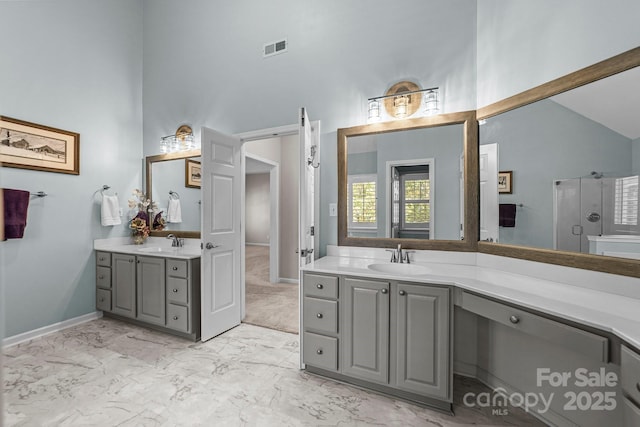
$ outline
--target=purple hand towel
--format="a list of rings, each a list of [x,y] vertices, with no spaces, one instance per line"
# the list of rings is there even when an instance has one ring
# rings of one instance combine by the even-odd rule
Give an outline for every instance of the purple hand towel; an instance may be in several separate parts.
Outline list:
[[[499,226],[506,227],[515,227],[516,209],[516,204],[499,204]]]
[[[30,198],[30,193],[27,191],[11,189],[2,189],[4,206],[4,240],[9,239],[22,238],[26,227],[28,206]]]

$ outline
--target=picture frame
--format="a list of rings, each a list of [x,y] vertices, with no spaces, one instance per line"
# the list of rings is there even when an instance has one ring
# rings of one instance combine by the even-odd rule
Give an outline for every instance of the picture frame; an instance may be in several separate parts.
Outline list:
[[[500,171],[498,174],[498,190],[499,194],[513,194],[513,171]]]
[[[3,116],[0,116],[0,166],[7,167],[79,175],[79,151],[80,137],[79,133],[64,130]]]
[[[201,188],[201,163],[198,161],[190,159],[185,159],[185,187],[192,188]]]

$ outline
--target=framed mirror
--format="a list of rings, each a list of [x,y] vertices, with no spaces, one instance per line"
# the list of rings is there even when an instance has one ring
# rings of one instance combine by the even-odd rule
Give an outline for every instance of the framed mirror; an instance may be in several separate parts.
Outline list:
[[[478,110],[481,184],[486,188],[501,187],[491,182],[492,177],[508,172],[510,192],[481,191],[479,252],[494,254],[631,276],[640,278],[640,213],[638,199],[638,187],[640,176],[640,102],[635,89],[640,87],[640,47],[632,50]]]
[[[197,238],[201,237],[201,191],[199,187],[199,175],[200,149],[180,152],[150,156],[146,158],[146,193],[150,199],[156,202],[166,221],[165,228],[161,231],[151,229],[150,236],[165,236],[171,233],[180,237]]]
[[[388,122],[338,129],[338,245],[345,246],[396,247],[400,242],[405,248],[466,251],[476,251],[478,231],[478,167],[477,123],[474,112],[462,112],[428,117]]]

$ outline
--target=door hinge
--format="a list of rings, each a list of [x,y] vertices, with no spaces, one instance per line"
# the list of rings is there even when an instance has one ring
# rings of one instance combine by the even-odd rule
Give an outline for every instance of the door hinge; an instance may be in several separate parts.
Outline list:
[[[300,251],[300,257],[306,258],[309,255],[313,253],[313,249],[304,249]]]
[[[315,228],[314,226],[310,226],[310,236],[314,236],[315,234]]]

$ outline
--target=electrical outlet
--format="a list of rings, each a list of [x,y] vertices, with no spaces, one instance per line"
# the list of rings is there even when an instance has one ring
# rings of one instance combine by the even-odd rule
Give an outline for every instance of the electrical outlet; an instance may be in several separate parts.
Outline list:
[[[335,203],[330,203],[329,206],[329,215],[330,217],[334,217],[337,216],[337,204]]]

